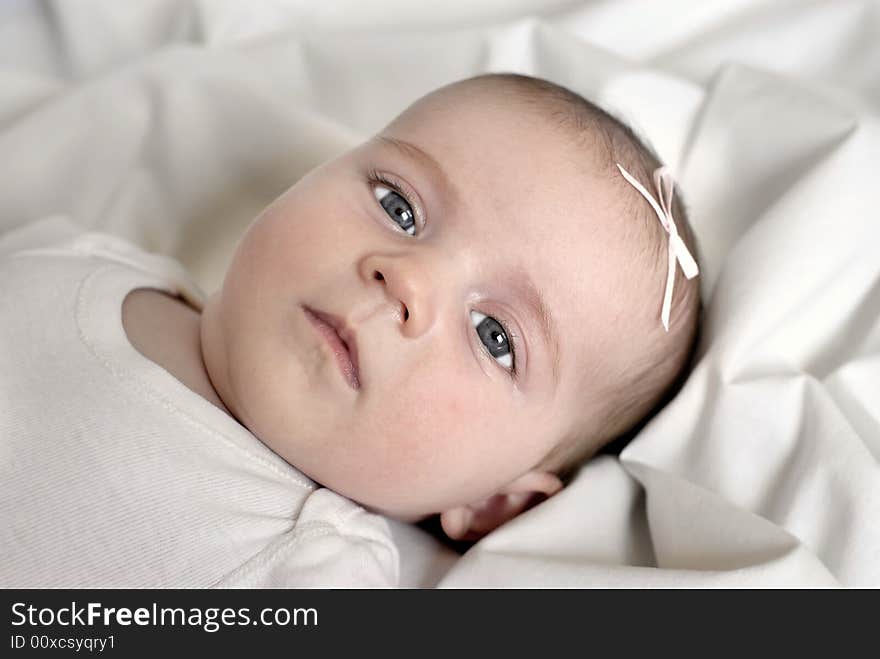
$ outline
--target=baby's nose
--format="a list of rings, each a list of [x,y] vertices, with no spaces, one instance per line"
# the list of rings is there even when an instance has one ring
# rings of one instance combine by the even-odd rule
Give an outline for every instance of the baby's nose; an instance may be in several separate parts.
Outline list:
[[[394,310],[406,335],[417,336],[426,331],[434,319],[435,295],[429,274],[413,255],[372,255],[363,259],[359,269],[362,280],[368,287],[380,287],[387,301]]]
[[[400,304],[402,311],[403,320],[406,321],[409,319],[409,312],[405,302],[401,301]],[[384,275],[379,270],[375,270],[373,274],[373,278],[378,281],[382,282],[386,281]]]

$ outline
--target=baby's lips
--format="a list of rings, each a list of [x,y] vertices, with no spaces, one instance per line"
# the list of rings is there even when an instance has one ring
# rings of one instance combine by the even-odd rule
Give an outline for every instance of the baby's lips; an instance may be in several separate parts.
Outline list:
[[[321,322],[331,327],[334,331],[347,352],[350,365],[350,372],[343,364],[343,369],[352,387],[358,389],[361,383],[358,358],[357,339],[356,332],[340,317],[333,314],[317,310],[304,305],[303,309],[309,314]]]

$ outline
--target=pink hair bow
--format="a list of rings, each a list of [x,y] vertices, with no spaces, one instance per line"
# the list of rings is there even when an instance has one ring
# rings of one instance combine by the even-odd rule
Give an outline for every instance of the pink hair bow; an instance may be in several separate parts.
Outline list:
[[[631,175],[618,163],[617,166],[624,178],[649,202],[659,218],[662,225],[669,235],[668,252],[668,273],[661,315],[661,319],[665,330],[669,331],[669,318],[672,300],[676,259],[681,266],[686,278],[690,280],[698,274],[699,270],[697,264],[679,235],[672,214],[672,199],[675,183],[674,179],[668,167],[662,165],[653,172],[654,183],[659,193],[659,202]]]

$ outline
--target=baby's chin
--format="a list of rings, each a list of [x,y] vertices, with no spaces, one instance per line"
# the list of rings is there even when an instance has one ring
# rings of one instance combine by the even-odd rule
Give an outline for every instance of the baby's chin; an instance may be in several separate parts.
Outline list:
[[[375,497],[365,496],[358,496],[357,492],[346,492],[344,488],[337,489],[330,487],[330,488],[361,506],[367,511],[397,520],[406,523],[416,523],[429,517],[436,513],[424,505],[420,506],[418,502],[408,501],[404,503],[395,503],[382,496],[385,501],[379,501]],[[406,493],[401,493],[396,499],[406,500]]]
[[[396,513],[385,509],[373,508],[368,506],[364,506],[365,509],[373,513],[397,520],[397,521],[405,523],[418,523],[432,516],[437,513],[425,513],[419,514],[408,512]]]
[[[327,481],[304,472],[318,485],[329,489],[361,506],[367,511],[397,520],[406,523],[417,523],[440,512],[439,507],[426,501],[419,501],[413,500],[413,487],[409,485],[398,490],[384,490],[380,492],[368,485],[362,488],[355,487],[351,480],[342,478],[342,482],[332,482],[332,476],[326,475]]]

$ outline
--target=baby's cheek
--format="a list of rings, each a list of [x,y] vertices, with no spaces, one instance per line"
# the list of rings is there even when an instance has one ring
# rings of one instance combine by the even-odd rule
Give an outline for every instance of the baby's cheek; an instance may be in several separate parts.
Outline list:
[[[460,471],[463,464],[472,464],[474,455],[482,450],[482,439],[494,431],[491,416],[486,413],[486,406],[491,404],[479,392],[462,385],[455,386],[436,383],[432,386],[421,388],[408,402],[409,414],[401,423],[400,447],[411,462],[408,468],[421,473],[426,482],[447,474],[452,469]]]

